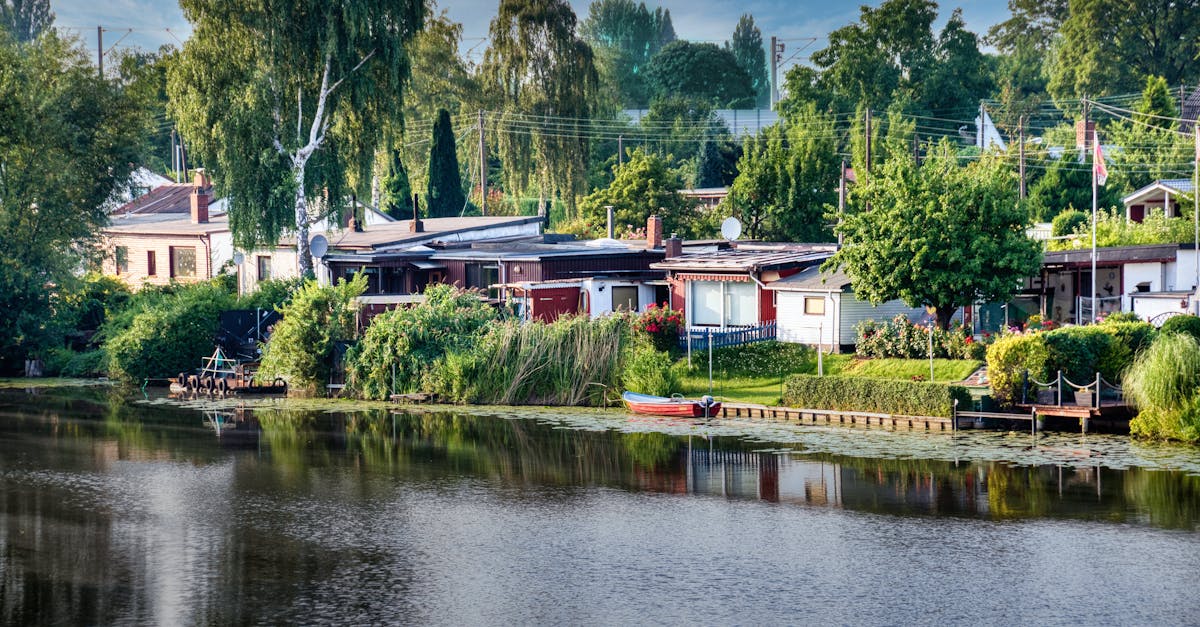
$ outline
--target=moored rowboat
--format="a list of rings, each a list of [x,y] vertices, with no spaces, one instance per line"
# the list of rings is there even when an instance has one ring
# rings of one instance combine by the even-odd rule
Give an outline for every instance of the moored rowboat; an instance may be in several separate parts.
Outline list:
[[[718,416],[722,404],[716,401],[710,396],[706,396],[701,399],[685,399],[681,397],[664,397],[640,394],[627,391],[621,397],[630,411],[637,413],[664,416],[709,418]]]

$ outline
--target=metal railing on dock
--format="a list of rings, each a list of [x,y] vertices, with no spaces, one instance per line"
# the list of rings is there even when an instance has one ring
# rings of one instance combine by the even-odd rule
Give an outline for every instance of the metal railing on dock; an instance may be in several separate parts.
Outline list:
[[[1030,376],[1028,371],[1024,371],[1022,385],[1022,405],[1051,406],[1061,407],[1068,406],[1085,407],[1098,410],[1102,407],[1106,392],[1110,399],[1121,405],[1123,400],[1123,389],[1105,380],[1098,371],[1093,381],[1083,384],[1074,382],[1064,376],[1062,370],[1058,370],[1055,378],[1045,382],[1040,381]],[[1072,403],[1064,403],[1064,383],[1073,393]]]

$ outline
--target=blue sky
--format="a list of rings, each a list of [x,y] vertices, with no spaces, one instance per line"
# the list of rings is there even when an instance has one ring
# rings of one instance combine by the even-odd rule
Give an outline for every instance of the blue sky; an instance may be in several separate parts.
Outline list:
[[[725,0],[662,0],[658,2],[647,2],[647,6],[662,6],[670,10],[676,31],[680,38],[701,41],[723,42],[730,36],[740,14],[748,12],[753,14],[766,40],[774,34],[786,43],[785,59],[807,44],[792,64],[824,46],[827,33],[857,19],[859,3],[824,0],[744,0],[736,3]],[[169,0],[50,0],[57,24],[79,34],[90,50],[96,48],[96,25],[103,25],[106,48],[124,37],[117,46],[133,45],[153,49],[165,43],[175,44],[187,38],[190,28],[176,2]],[[442,0],[438,7],[465,26],[463,49],[474,61],[481,58],[489,23],[496,10],[499,0]],[[961,0],[955,3],[941,3],[938,29],[955,7],[961,7],[969,29],[983,35],[989,26],[1007,18],[1008,12],[1005,0]],[[590,0],[570,0],[581,20],[586,16]],[[805,38],[818,38],[809,45]],[[878,5],[878,0],[867,4]]]

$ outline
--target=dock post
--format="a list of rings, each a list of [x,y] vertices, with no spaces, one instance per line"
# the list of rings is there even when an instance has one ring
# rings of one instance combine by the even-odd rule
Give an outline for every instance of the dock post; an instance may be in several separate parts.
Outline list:
[[[957,432],[957,408],[959,403],[958,399],[954,399],[953,401],[951,421],[952,428],[952,432]]]
[[[1102,384],[1101,375],[1098,371],[1096,374],[1095,386],[1096,385],[1095,393],[1093,402],[1093,406],[1098,410],[1101,406],[1101,401],[1100,397],[1101,393],[1101,386]]]
[[[1056,404],[1060,407],[1062,406],[1062,379],[1063,379],[1061,370],[1059,370],[1057,374],[1057,378],[1056,382],[1057,388]]]
[[[1032,434],[1036,437],[1037,431],[1037,411],[1036,407],[1032,410],[1031,417],[1031,430]]]

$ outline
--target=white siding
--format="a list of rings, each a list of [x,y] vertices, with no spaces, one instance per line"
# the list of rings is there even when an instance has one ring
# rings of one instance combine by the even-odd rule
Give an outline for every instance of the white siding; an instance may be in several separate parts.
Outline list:
[[[781,341],[814,345],[820,343],[831,347],[838,337],[836,319],[841,294],[820,292],[776,291],[776,305],[777,339]],[[804,302],[806,298],[825,298],[825,315],[805,314]]]
[[[1152,262],[1150,263],[1132,263],[1124,265],[1124,289],[1125,293],[1135,292],[1139,283],[1149,283],[1149,292],[1163,291],[1164,280],[1164,264],[1160,262]]]
[[[1167,271],[1168,277],[1165,291],[1181,291],[1193,289],[1196,284],[1195,251],[1179,249],[1177,253],[1176,262],[1167,264]]]
[[[645,311],[648,306],[654,303],[655,290],[653,286],[645,285],[635,281],[592,279],[583,282],[582,289],[586,291],[588,300],[590,304],[590,317],[594,319],[612,312],[612,287],[638,287],[638,311]]]
[[[1150,297],[1146,295],[1133,295],[1131,299],[1131,310],[1144,320],[1148,321],[1163,313],[1171,312],[1188,313],[1188,309],[1180,306],[1185,299],[1181,297]]]

